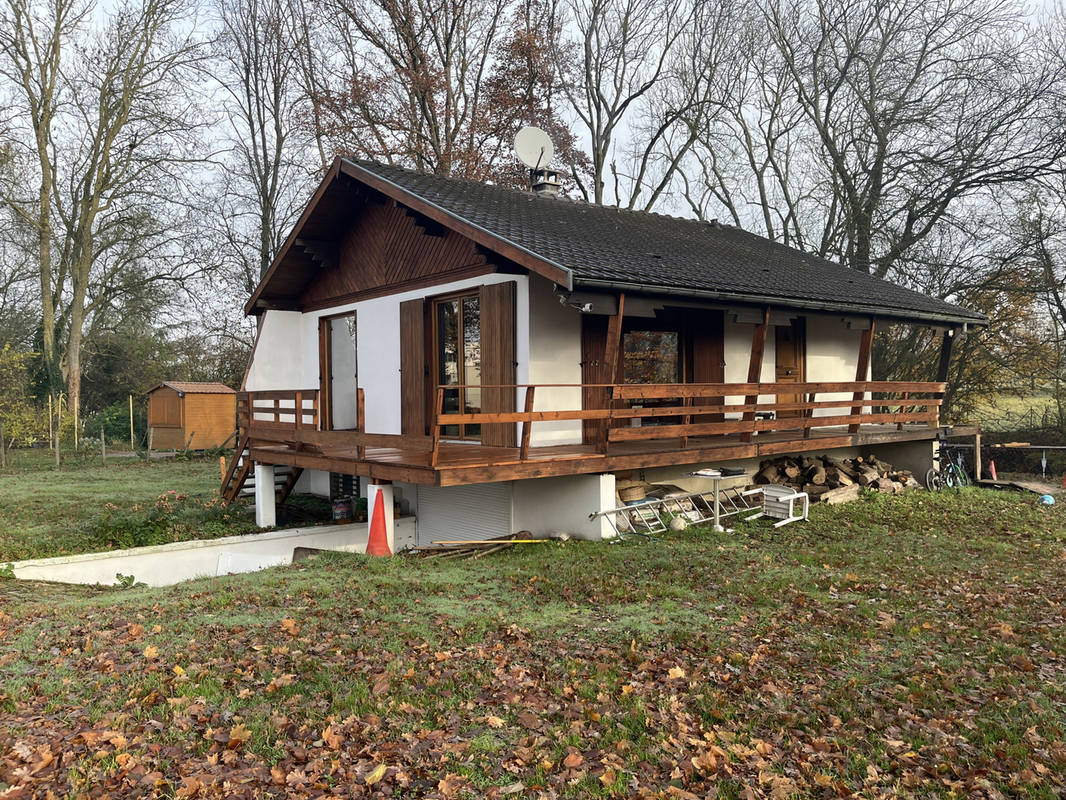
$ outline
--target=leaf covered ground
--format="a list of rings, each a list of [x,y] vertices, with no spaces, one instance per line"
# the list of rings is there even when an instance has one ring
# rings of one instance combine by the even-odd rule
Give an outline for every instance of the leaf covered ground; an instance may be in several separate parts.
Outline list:
[[[267,797],[704,797],[1061,796],[1066,774],[1066,515],[1062,506],[1039,507],[1032,497],[971,490],[956,494],[873,497],[847,506],[817,509],[811,523],[774,530],[754,524],[727,535],[693,530],[652,542],[540,544],[474,561],[326,556],[271,572],[189,583],[163,590],[72,591],[9,600],[0,615],[0,791],[8,797],[84,796]]]

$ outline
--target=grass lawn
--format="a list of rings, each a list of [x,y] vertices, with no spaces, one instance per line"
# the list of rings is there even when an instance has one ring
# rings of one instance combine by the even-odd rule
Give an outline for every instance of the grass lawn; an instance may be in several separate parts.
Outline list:
[[[104,466],[98,454],[66,456],[62,467],[56,471],[49,450],[15,451],[14,466],[0,472],[0,564],[23,559],[79,553],[194,538],[209,538],[254,530],[254,520],[240,508],[221,508],[215,501],[221,479],[218,458],[141,460],[110,458]]]
[[[811,523],[772,530],[752,524],[731,535],[689,530],[655,542],[536,544],[474,561],[329,555],[265,573],[194,582],[161,590],[49,590],[42,598],[16,597],[0,613],[0,782],[31,795],[230,797],[619,797],[1060,796],[1066,785],[1066,508],[1037,506],[1034,497],[969,489],[960,494],[876,496],[846,506],[814,509]]]

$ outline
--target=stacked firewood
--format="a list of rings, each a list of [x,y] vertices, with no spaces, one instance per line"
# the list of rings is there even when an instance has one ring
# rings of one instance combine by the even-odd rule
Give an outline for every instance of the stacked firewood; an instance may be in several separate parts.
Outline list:
[[[872,455],[843,459],[825,455],[820,457],[798,456],[784,456],[761,462],[759,470],[753,478],[756,485],[773,484],[786,485],[807,493],[812,502],[842,503],[857,498],[863,488],[892,495],[919,486],[912,473],[904,469],[897,469]]]

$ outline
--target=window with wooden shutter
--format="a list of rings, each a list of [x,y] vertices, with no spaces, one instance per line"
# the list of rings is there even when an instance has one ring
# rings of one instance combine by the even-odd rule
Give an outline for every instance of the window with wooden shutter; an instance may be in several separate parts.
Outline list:
[[[516,355],[516,284],[513,280],[501,283],[485,285],[480,288],[481,341],[481,377],[483,386],[508,386],[502,389],[482,389],[482,410],[487,413],[506,413],[515,411]],[[494,423],[482,425],[481,440],[484,446],[516,447],[516,425],[512,423]]]
[[[427,434],[426,406],[427,396],[425,375],[426,369],[425,342],[426,337],[424,303],[422,299],[400,302],[400,352],[401,388],[401,430],[403,434],[421,436]]]

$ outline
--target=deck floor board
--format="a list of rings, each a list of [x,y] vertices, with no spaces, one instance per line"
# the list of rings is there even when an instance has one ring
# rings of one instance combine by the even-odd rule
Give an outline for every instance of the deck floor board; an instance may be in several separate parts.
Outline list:
[[[356,447],[324,446],[316,451],[273,445],[256,446],[252,450],[266,463],[273,462],[431,485],[449,485],[586,473],[653,466],[710,463],[787,452],[812,452],[820,449],[936,438],[937,429],[922,425],[905,426],[901,431],[893,425],[864,425],[859,433],[849,433],[846,426],[815,429],[805,440],[800,431],[760,432],[748,443],[737,434],[689,437],[684,448],[677,439],[612,442],[606,454],[587,444],[557,444],[530,448],[528,459],[522,460],[519,447],[496,447],[464,442],[441,442],[436,467],[429,466],[429,453],[399,448],[367,447],[361,458]]]

